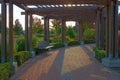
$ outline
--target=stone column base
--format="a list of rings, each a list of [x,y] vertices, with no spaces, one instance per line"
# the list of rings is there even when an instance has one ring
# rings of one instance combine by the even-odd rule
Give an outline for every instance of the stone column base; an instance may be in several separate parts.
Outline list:
[[[120,59],[113,59],[105,58],[103,59],[102,60],[102,64],[107,67],[120,67]]]

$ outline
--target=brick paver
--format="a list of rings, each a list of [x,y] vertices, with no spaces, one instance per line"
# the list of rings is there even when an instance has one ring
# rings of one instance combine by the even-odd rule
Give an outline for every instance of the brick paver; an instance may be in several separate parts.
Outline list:
[[[13,76],[12,76],[10,80],[120,80],[120,74],[118,74],[115,72],[105,67],[100,63],[95,60],[97,59],[94,59],[92,49],[91,51],[91,46],[93,45],[81,45],[83,46],[78,46],[62,48],[60,49],[48,52],[28,61],[20,67],[20,68],[17,73]]]

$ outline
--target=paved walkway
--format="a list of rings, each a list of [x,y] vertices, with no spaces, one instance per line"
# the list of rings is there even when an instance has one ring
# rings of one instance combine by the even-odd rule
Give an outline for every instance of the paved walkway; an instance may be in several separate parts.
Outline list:
[[[102,65],[93,58],[91,47],[93,45],[81,45],[83,46],[78,46],[62,48],[57,50],[51,51],[46,54],[41,54],[43,55],[38,56],[34,59],[32,59],[28,61],[23,65],[21,66],[19,71],[10,79],[13,80],[120,80],[120,74],[115,73],[115,72],[110,70]]]

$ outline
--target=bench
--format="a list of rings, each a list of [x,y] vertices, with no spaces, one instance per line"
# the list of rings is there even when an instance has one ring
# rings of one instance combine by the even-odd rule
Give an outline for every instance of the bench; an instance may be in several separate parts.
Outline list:
[[[41,49],[50,50],[54,47],[50,45],[49,46],[49,42],[45,41],[41,41],[43,42],[38,42],[38,48]]]

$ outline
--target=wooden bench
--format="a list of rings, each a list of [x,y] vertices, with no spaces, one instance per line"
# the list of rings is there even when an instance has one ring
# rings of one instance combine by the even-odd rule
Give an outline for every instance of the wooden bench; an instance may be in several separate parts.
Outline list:
[[[45,41],[40,42],[38,44],[38,48],[41,49],[51,50],[53,47],[54,46],[49,45],[49,42]]]

